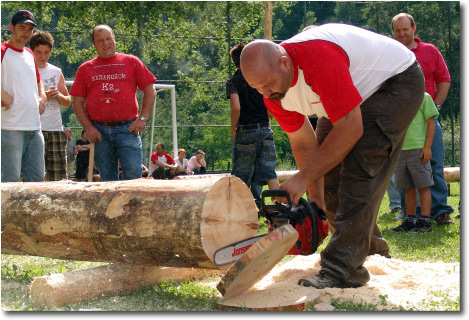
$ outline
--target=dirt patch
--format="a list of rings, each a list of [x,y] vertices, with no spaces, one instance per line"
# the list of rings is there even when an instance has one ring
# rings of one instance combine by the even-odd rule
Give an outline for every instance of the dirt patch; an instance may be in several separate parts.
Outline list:
[[[367,257],[365,265],[371,276],[370,280],[364,287],[343,289],[329,288],[318,290],[319,296],[311,302],[324,308],[324,304],[330,304],[332,300],[345,301],[350,301],[356,304],[375,304],[378,310],[396,310],[401,307],[407,310],[413,308],[417,310],[431,310],[426,307],[430,305],[432,310],[445,310],[445,304],[440,302],[445,298],[455,302],[460,295],[460,263],[447,263],[439,262],[433,263],[411,262],[395,259],[387,259],[378,255]],[[299,256],[284,264],[276,267],[268,274],[247,291],[241,295],[230,299],[230,303],[237,303],[243,306],[254,299],[261,309],[263,304],[267,305],[278,297],[278,292],[289,292],[290,296],[306,295],[305,288],[297,285],[298,279],[311,277],[320,270],[319,262],[320,258],[319,254],[308,256]]]

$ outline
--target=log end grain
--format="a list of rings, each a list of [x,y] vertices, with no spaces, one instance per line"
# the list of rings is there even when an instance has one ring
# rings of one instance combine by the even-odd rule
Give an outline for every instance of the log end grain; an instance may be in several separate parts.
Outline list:
[[[213,261],[213,255],[216,250],[229,244],[255,236],[258,229],[258,211],[251,192],[247,187],[242,180],[234,176],[228,175],[220,178],[214,183],[206,197],[201,214],[202,220],[200,225],[201,241],[204,250],[207,256]]]
[[[258,241],[246,251],[246,253],[238,260],[234,264],[226,273],[217,286],[217,288],[225,298],[235,297],[248,289],[267,274],[288,252],[298,238],[298,232],[290,225],[284,225],[274,230]]]

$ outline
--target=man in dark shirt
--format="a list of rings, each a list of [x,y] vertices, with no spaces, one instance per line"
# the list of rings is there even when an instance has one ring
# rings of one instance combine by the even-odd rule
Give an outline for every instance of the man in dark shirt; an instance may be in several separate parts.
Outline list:
[[[243,76],[240,69],[240,56],[245,44],[241,42],[232,48],[230,52],[233,61],[237,68],[237,70],[233,77],[228,80],[226,84],[226,94],[231,103],[231,132],[233,143],[233,148],[232,159],[233,163],[232,174],[240,178],[249,186],[259,209],[261,205],[260,194],[262,190],[262,185],[268,184],[269,189],[278,189],[279,185],[275,171],[276,161],[276,154],[272,131],[268,114],[263,99],[262,95],[248,85]]]
[[[79,181],[85,181],[86,179],[87,171],[89,164],[90,143],[87,137],[85,130],[82,131],[81,139],[76,142],[78,154],[77,153],[75,179]]]

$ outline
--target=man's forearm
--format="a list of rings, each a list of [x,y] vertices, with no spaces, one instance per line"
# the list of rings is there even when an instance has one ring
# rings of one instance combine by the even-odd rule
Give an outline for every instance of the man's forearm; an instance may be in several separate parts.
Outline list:
[[[45,102],[47,100],[47,96],[46,95],[44,86],[41,80],[39,83],[38,81],[38,92],[39,98],[43,98]]]
[[[436,92],[434,102],[435,104],[442,105],[444,102],[446,98],[449,91],[450,86],[450,82],[442,82],[436,85]]]
[[[6,107],[9,108],[13,100],[13,97],[5,91],[2,88],[1,93],[1,103],[2,107]]]
[[[142,105],[140,115],[146,117],[144,118],[149,118],[153,108],[157,94],[155,89],[152,84],[151,84],[147,86],[143,92]]]
[[[230,95],[231,111],[231,132],[233,140],[235,139],[236,135],[236,128],[239,120],[240,114],[240,108],[239,95],[234,93]]]
[[[73,100],[73,109],[76,116],[85,131],[88,131],[91,126],[93,126],[93,125],[90,120],[87,112],[85,108],[85,98],[79,97],[74,97]]]

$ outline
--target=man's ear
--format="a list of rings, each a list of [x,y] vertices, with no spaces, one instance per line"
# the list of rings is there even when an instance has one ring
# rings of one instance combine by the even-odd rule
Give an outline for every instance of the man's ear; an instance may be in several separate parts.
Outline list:
[[[284,55],[283,54],[280,58],[280,64],[284,66],[288,70],[290,70],[290,63],[288,57]]]

